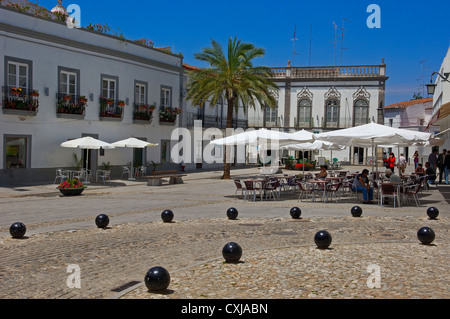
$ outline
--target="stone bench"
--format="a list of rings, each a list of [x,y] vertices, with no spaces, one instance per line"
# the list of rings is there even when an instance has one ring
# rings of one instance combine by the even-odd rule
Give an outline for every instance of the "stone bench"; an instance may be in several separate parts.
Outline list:
[[[185,174],[180,174],[175,170],[168,171],[153,171],[153,175],[143,177],[144,179],[148,179],[148,186],[161,186],[162,184],[162,179],[166,178],[170,178],[169,183],[170,185],[175,184],[182,184],[184,183],[182,177],[188,176]]]

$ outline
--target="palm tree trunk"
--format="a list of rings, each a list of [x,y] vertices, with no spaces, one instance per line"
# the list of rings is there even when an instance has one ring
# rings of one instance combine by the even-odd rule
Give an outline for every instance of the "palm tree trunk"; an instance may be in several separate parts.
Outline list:
[[[231,179],[231,175],[230,172],[231,168],[231,164],[228,158],[228,154],[229,154],[231,150],[230,147],[225,145],[224,150],[224,171],[223,175],[220,179]],[[227,114],[227,123],[226,128],[229,129],[233,128],[233,118],[234,102],[234,98],[227,98],[228,103]]]

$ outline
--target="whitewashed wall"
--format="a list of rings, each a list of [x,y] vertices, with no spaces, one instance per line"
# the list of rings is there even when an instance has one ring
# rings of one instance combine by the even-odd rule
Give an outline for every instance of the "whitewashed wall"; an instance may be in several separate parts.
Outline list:
[[[164,53],[157,50],[122,42],[115,38],[80,29],[70,29],[64,24],[47,21],[0,8],[2,18],[0,22],[22,30],[19,34],[0,29],[0,87],[5,86],[5,56],[32,61],[32,89],[39,90],[39,110],[36,116],[11,115],[0,112],[0,135],[10,134],[31,135],[31,159],[30,168],[73,167],[73,152],[81,156],[81,151],[61,148],[60,144],[66,140],[80,137],[84,134],[97,134],[98,138],[107,142],[113,142],[133,136],[147,139],[148,141],[161,144],[161,140],[169,140],[172,132],[176,125],[160,125],[158,118],[161,85],[172,87],[172,107],[180,107],[180,84],[182,73],[182,58]],[[93,96],[93,101],[89,100],[84,119],[66,119],[57,117],[56,110],[58,87],[58,66],[80,70],[80,95]],[[101,121],[99,117],[100,110],[99,99],[101,92],[101,74],[111,75],[118,77],[118,99],[130,101],[124,108],[124,115],[121,122]],[[133,124],[134,80],[148,82],[148,104],[157,104],[151,125]],[[114,165],[122,165],[132,160],[132,149],[105,150],[105,156],[98,157],[98,165],[108,161]],[[147,161],[160,161],[160,146],[147,149]],[[61,39],[67,39],[81,44],[78,48],[72,46],[73,42],[66,46]],[[0,155],[0,168],[4,167],[4,155]],[[116,54],[107,55],[109,49]],[[43,39],[42,35],[48,35],[48,40]],[[53,42],[54,36],[61,40]],[[2,144],[0,152],[4,153]],[[46,88],[50,94],[45,94]],[[94,46],[99,49],[91,50]]]

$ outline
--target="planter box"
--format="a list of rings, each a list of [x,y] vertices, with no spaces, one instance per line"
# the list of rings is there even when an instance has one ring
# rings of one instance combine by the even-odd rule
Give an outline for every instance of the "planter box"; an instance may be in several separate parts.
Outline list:
[[[147,125],[151,124],[152,122],[151,118],[150,120],[140,120],[134,119],[133,122],[134,124]]]
[[[82,188],[68,188],[64,189],[62,188],[58,188],[62,195],[65,196],[77,196],[81,195],[86,187]]]
[[[74,119],[84,119],[85,115],[83,114],[75,114],[61,113],[57,113],[57,118],[61,118]]]
[[[122,118],[112,117],[99,117],[99,120],[102,121],[108,121],[121,122],[122,120]]]
[[[36,116],[37,114],[37,110],[35,111],[20,110],[14,109],[3,109],[3,114],[13,115],[26,116]]]

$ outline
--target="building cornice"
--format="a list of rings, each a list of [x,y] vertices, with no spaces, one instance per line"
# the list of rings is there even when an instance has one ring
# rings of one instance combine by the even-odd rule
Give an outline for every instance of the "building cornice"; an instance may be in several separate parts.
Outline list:
[[[157,52],[161,54],[169,55],[180,59],[180,64],[179,66],[154,60],[149,58],[117,50],[83,42],[50,34],[45,33],[0,22],[0,30],[9,33],[21,36],[35,39],[74,48],[111,56],[156,67],[181,73],[183,72],[182,58],[170,53],[165,52],[135,43],[132,41],[120,39],[123,42]],[[5,10],[24,15],[36,19],[43,20],[48,23],[54,23],[60,25],[65,25],[65,23],[44,19],[39,17],[35,17],[29,13],[19,12],[10,8],[0,7],[0,10]],[[91,33],[97,36],[109,38],[119,41],[119,39],[111,35],[98,33],[81,27],[78,31]]]

